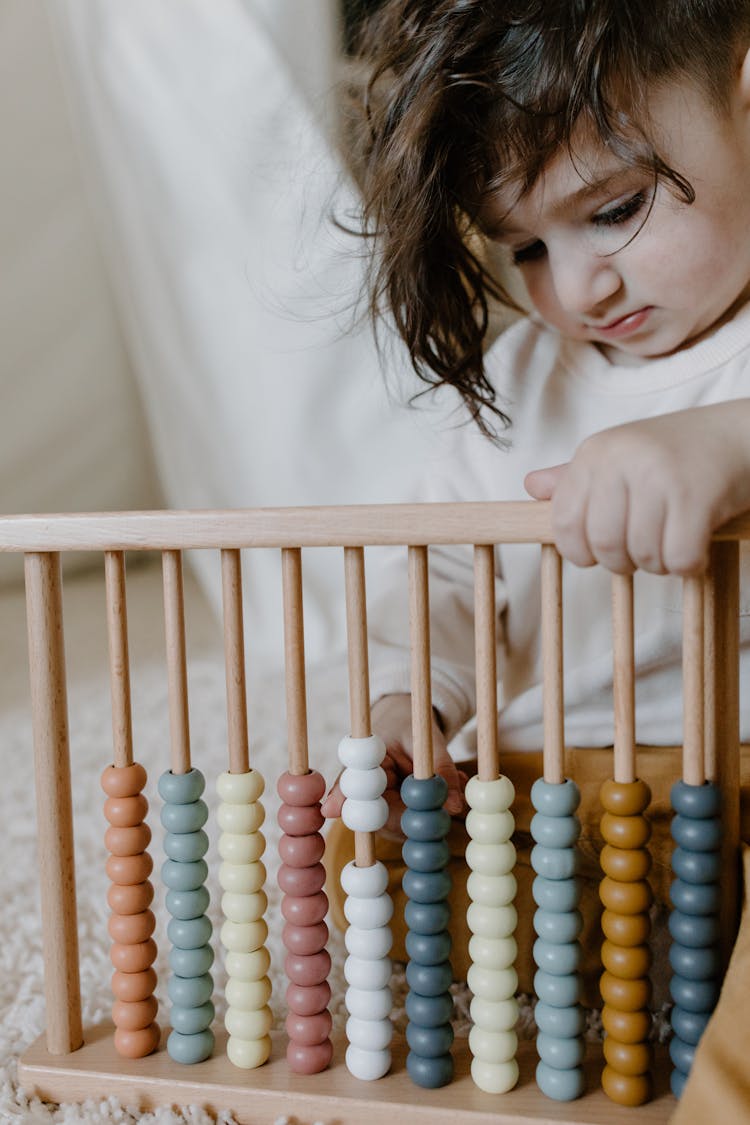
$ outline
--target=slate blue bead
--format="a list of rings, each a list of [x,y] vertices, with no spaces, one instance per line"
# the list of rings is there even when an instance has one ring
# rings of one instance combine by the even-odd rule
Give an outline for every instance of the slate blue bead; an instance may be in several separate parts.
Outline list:
[[[678,1006],[674,1006],[670,1015],[670,1020],[674,1033],[684,1042],[694,1045],[698,1044],[709,1021],[711,1013],[706,1012],[698,1013],[690,1012]]]
[[[581,1065],[585,1051],[585,1044],[581,1037],[570,1038],[553,1036],[547,1033],[541,1032],[537,1035],[536,1048],[541,1060],[551,1067],[560,1070],[572,1069]]]
[[[558,1101],[571,1101],[581,1096],[585,1088],[583,1070],[578,1067],[572,1070],[557,1070],[540,1061],[537,1066],[535,1074],[537,1084],[542,1092],[551,1099]]]
[[[448,1054],[436,1057],[421,1057],[411,1050],[407,1055],[406,1064],[407,1070],[413,1082],[422,1088],[432,1089],[439,1088],[448,1084],[452,1081],[454,1071],[452,1055]]]
[[[717,915],[694,916],[685,914],[674,909],[669,915],[668,924],[669,931],[673,939],[680,944],[693,948],[704,948],[712,945],[719,940],[719,924]]]
[[[411,1021],[406,1028],[406,1039],[409,1047],[417,1055],[423,1058],[437,1057],[449,1053],[451,1047],[454,1040],[454,1032],[451,1023],[443,1024],[437,1027],[420,1027]]]
[[[406,966],[406,978],[408,986],[413,992],[425,997],[433,997],[449,991],[453,978],[450,962],[443,962],[437,965],[423,965],[411,960]]]
[[[576,972],[580,966],[581,954],[581,948],[578,942],[564,943],[549,942],[542,939],[537,939],[533,947],[533,956],[535,964],[541,969],[554,975],[568,975]]]
[[[688,1011],[698,1013],[704,1013],[713,1011],[719,994],[719,983],[715,980],[694,980],[673,974],[669,982],[670,992],[675,1004]]]
[[[183,1007],[173,1004],[170,1010],[170,1023],[173,1029],[183,1035],[192,1035],[209,1028],[215,1016],[215,1010],[214,1005],[210,1000],[201,1005],[193,1007]]]
[[[537,970],[534,977],[534,992],[539,1000],[554,1007],[567,1007],[577,1005],[580,999],[581,982],[578,975],[563,976],[550,974],[542,970]]]
[[[568,848],[573,846],[579,838],[581,829],[580,821],[574,816],[564,816],[554,817],[536,813],[531,821],[530,829],[532,837],[537,844],[552,848]]]
[[[208,874],[208,868],[204,859],[189,863],[180,863],[173,860],[166,860],[161,869],[161,878],[165,885],[171,889],[181,891],[196,890],[205,882]]]
[[[208,819],[208,809],[206,803],[202,800],[197,800],[191,803],[181,804],[164,804],[160,814],[161,822],[168,833],[183,834],[196,832],[204,826]]]
[[[687,883],[700,884],[718,881],[721,875],[721,851],[692,852],[678,847],[672,851],[672,870],[676,876]]]
[[[669,961],[674,973],[695,980],[704,980],[718,978],[721,968],[721,960],[717,947],[694,948],[683,946],[673,941],[670,946],[669,953]]]
[[[678,1100],[681,1098],[685,1085],[687,1081],[688,1075],[676,1069],[673,1069],[670,1078],[670,1087],[673,1094]]]
[[[539,1030],[553,1036],[564,1038],[571,1038],[584,1034],[586,1020],[585,1012],[581,1004],[563,1008],[554,1007],[540,1001],[536,1005],[534,1009],[534,1018]]]
[[[677,910],[690,915],[706,915],[718,912],[721,900],[720,888],[717,883],[693,884],[677,879],[672,882],[670,889],[670,898],[673,905]]]
[[[409,774],[402,782],[400,793],[402,799],[407,809],[424,811],[441,809],[448,795],[448,784],[442,776],[438,775],[425,779],[418,779]]]
[[[531,801],[535,810],[547,816],[558,817],[573,815],[580,803],[580,792],[575,782],[569,779],[559,784],[546,782],[543,778],[539,778],[534,783],[531,790]]]
[[[446,871],[432,872],[420,872],[406,869],[402,879],[402,888],[407,897],[412,901],[425,904],[440,902],[448,898],[451,888],[451,877]]]
[[[450,848],[445,840],[433,841],[405,840],[402,847],[402,855],[404,862],[410,870],[424,872],[431,872],[443,870],[450,861]]]
[[[441,931],[446,930],[450,919],[450,910],[448,904],[444,902],[425,904],[408,901],[404,909],[404,916],[407,928],[415,933],[431,935],[437,934]]]
[[[537,844],[532,849],[530,858],[532,867],[537,874],[547,879],[558,881],[570,879],[575,875],[578,869],[578,852],[573,848],[550,848]]]
[[[210,895],[204,885],[194,890],[183,891],[171,890],[167,892],[165,901],[167,910],[172,917],[187,919],[199,917],[207,911],[210,901]]]
[[[172,971],[181,977],[198,977],[207,973],[213,964],[214,956],[212,948],[208,945],[195,949],[180,949],[174,946],[169,953],[169,961]]]
[[[437,1027],[443,1024],[450,1023],[453,1013],[453,1000],[450,994],[446,993],[433,997],[426,997],[414,992],[408,992],[405,1005],[406,1014],[408,1019],[421,1027]]]
[[[685,1042],[679,1037],[675,1035],[670,1041],[669,1048],[670,1057],[675,1067],[685,1074],[689,1074],[693,1064],[696,1046]]]
[[[406,837],[413,840],[426,841],[435,841],[443,839],[447,834],[450,828],[451,820],[450,816],[443,808],[430,810],[419,810],[407,808],[401,816],[401,829]]]
[[[168,996],[174,1005],[184,1008],[198,1007],[209,1001],[213,994],[214,984],[213,977],[207,972],[201,976],[189,977],[181,977],[173,974],[169,976],[167,987]]]
[[[209,842],[208,837],[204,831],[200,830],[183,833],[176,833],[168,832],[164,838],[164,850],[168,858],[180,862],[193,862],[203,858],[208,850]]]
[[[175,774],[170,771],[163,773],[160,777],[158,783],[158,791],[165,802],[176,804],[186,804],[195,802],[200,798],[205,788],[205,779],[200,770],[194,768],[183,774]]]
[[[204,915],[195,919],[185,920],[171,918],[167,928],[167,935],[171,944],[180,949],[195,949],[207,944],[210,940],[212,935],[212,924],[209,918]]]
[[[407,932],[405,941],[407,956],[422,965],[435,965],[449,959],[452,943],[450,934],[446,929],[434,934],[423,934],[411,931]]]
[[[533,922],[535,931],[539,937],[545,940],[561,943],[574,942],[579,936],[583,927],[583,920],[580,911],[572,910],[564,913],[540,909],[535,911]]]
[[[171,1032],[167,1041],[167,1049],[170,1057],[175,1061],[189,1066],[209,1058],[214,1048],[214,1036],[210,1029],[205,1030],[191,1035],[184,1035],[176,1031]]]
[[[721,807],[721,791],[715,784],[708,782],[698,786],[688,784],[683,780],[679,780],[671,787],[671,804],[675,812],[693,819],[697,818],[701,819],[719,816]]]
[[[711,852],[716,850],[721,845],[721,822],[719,818],[700,819],[693,819],[680,815],[675,815],[671,823],[671,834],[676,844],[689,851]]]
[[[553,880],[538,875],[533,881],[532,888],[532,894],[535,902],[539,908],[554,913],[567,913],[575,909],[579,902],[581,891],[581,883],[579,879],[573,878],[562,880]]]

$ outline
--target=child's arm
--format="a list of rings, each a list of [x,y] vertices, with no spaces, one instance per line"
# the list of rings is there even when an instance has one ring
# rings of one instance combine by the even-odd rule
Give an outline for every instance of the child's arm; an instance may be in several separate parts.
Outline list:
[[[654,573],[692,574],[705,570],[711,534],[728,519],[750,509],[750,399],[742,399],[671,413],[601,431],[582,442],[569,463],[530,472],[524,481],[528,492],[536,499],[551,500],[555,543],[561,554],[579,567],[600,563],[614,572],[628,573],[638,568]]]

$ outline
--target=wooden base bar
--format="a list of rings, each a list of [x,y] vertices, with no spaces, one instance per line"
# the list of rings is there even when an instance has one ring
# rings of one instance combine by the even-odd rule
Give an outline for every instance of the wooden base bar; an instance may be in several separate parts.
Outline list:
[[[470,1060],[467,1039],[455,1040],[456,1080],[439,1090],[422,1090],[412,1083],[405,1070],[406,1044],[399,1035],[394,1040],[392,1073],[377,1082],[365,1083],[350,1077],[343,1062],[345,1044],[339,1036],[331,1069],[308,1077],[291,1074],[285,1060],[285,1035],[275,1034],[271,1061],[255,1071],[240,1071],[225,1058],[225,1036],[218,1032],[215,1057],[192,1067],[173,1063],[164,1049],[143,1060],[125,1060],[114,1053],[111,1024],[85,1029],[85,1045],[71,1055],[55,1056],[48,1054],[43,1036],[30,1047],[19,1063],[19,1081],[27,1093],[58,1104],[115,1096],[125,1105],[147,1111],[162,1105],[199,1105],[211,1114],[230,1109],[241,1125],[272,1125],[285,1114],[298,1125],[322,1122],[335,1125],[401,1125],[454,1125],[459,1114],[463,1125],[554,1125],[664,1125],[677,1105],[668,1088],[669,1059],[664,1049],[657,1050],[656,1098],[649,1104],[632,1110],[614,1105],[598,1088],[602,1062],[599,1045],[588,1044],[586,1065],[587,1093],[574,1103],[555,1103],[539,1092],[533,1077],[537,1058],[533,1042],[521,1042],[519,1054],[520,1083],[512,1092],[491,1096],[475,1087],[469,1075]]]

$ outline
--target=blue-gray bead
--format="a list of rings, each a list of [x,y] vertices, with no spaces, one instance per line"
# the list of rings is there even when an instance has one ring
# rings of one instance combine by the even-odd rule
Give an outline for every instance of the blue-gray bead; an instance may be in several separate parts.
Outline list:
[[[582,931],[583,925],[583,919],[579,910],[571,910],[567,912],[544,910],[540,908],[535,911],[533,921],[535,931],[542,940],[564,943],[576,941]],[[557,887],[561,884],[553,884]]]
[[[450,1023],[453,1013],[453,999],[449,993],[444,993],[438,996],[430,997],[422,996],[414,992],[408,992],[405,1004],[407,1019],[422,1027],[436,1027],[443,1024]]]
[[[715,784],[707,782],[701,785],[690,785],[683,780],[679,780],[671,787],[671,804],[675,812],[692,819],[701,818],[718,817],[721,809],[721,791]]]
[[[687,1011],[679,1006],[674,1006],[670,1015],[671,1025],[675,1034],[687,1044],[698,1045],[712,1014],[707,1012],[697,1013]]]
[[[671,995],[675,1003],[684,1009],[691,1012],[702,1013],[712,1012],[718,999],[720,989],[719,984],[716,980],[692,980],[675,974],[671,978],[669,984]]]
[[[451,936],[446,929],[434,934],[422,934],[411,930],[407,932],[405,941],[407,957],[423,965],[434,965],[449,959],[451,948]]]
[[[721,900],[720,888],[717,883],[693,884],[677,879],[672,882],[670,889],[670,897],[672,904],[677,910],[690,915],[706,915],[718,912]]]
[[[418,779],[409,774],[402,782],[400,792],[401,797],[407,809],[423,811],[441,809],[444,804],[448,794],[448,785],[444,777],[438,775],[425,779]]]
[[[213,975],[207,972],[201,976],[189,977],[183,977],[172,974],[168,977],[167,992],[172,1004],[184,1008],[200,1007],[212,998],[214,987]]]
[[[201,829],[193,832],[179,833],[166,832],[164,839],[164,850],[168,858],[182,863],[193,862],[203,858],[208,851],[209,841],[205,832]],[[178,808],[187,806],[172,806]]]
[[[689,851],[711,852],[719,848],[721,841],[721,822],[719,818],[693,819],[678,814],[673,817],[671,824],[671,834],[676,844]]]
[[[174,1061],[188,1065],[195,1064],[210,1057],[214,1047],[214,1036],[210,1028],[192,1035],[183,1035],[176,1031],[171,1032],[167,1041],[167,1049],[170,1056]]]
[[[454,1033],[451,1023],[446,1023],[436,1027],[421,1027],[411,1022],[406,1026],[406,1038],[409,1048],[417,1055],[423,1058],[437,1057],[449,1053],[454,1039]]]
[[[167,892],[165,900],[167,910],[172,917],[187,919],[199,917],[207,911],[210,901],[210,894],[204,885],[196,889],[187,891],[171,890]]]
[[[163,826],[170,833],[183,834],[196,832],[204,826],[208,819],[208,809],[206,803],[202,800],[197,800],[191,803],[180,804],[170,803],[163,805],[160,815]]]
[[[161,878],[165,885],[171,889],[179,891],[197,890],[206,880],[208,873],[208,867],[204,859],[189,863],[181,863],[168,859],[163,864],[161,870]]]
[[[411,1051],[407,1054],[406,1064],[407,1070],[413,1082],[422,1088],[432,1089],[439,1088],[448,1084],[452,1081],[454,1071],[452,1055],[448,1054],[436,1057],[422,1057]]]
[[[181,949],[173,946],[169,952],[169,961],[172,971],[181,977],[198,977],[207,973],[213,964],[214,956],[211,946],[206,945],[196,949]]]
[[[574,816],[564,816],[554,817],[536,813],[531,821],[530,829],[532,837],[537,844],[550,848],[571,848],[579,838],[581,829],[580,821]]]
[[[712,946],[701,948],[692,948],[674,942],[670,944],[669,955],[669,961],[672,968],[675,973],[693,980],[705,980],[718,978],[721,968],[721,960],[717,946]]]
[[[535,964],[542,970],[553,975],[568,975],[576,972],[580,966],[581,954],[581,948],[579,942],[563,943],[549,942],[538,938],[533,945],[533,956]]]
[[[534,1009],[534,1018],[539,1030],[553,1036],[564,1038],[572,1038],[583,1034],[586,1022],[585,1011],[581,1005],[576,1005],[564,1008],[553,1007],[548,1004],[538,1001]]]
[[[170,1010],[170,1023],[173,1030],[183,1035],[194,1035],[210,1027],[215,1015],[214,1005],[210,1000],[201,1005],[193,1007],[181,1007],[173,1004]]]
[[[551,974],[541,970],[537,970],[534,977],[534,991],[538,999],[544,1003],[554,1007],[567,1007],[577,1005],[580,999],[581,984],[580,977],[576,974],[565,976]]]
[[[678,847],[672,851],[672,870],[676,876],[687,883],[700,884],[719,881],[721,874],[721,851],[692,852]]]
[[[556,913],[567,913],[574,910],[580,901],[581,889],[581,882],[577,877],[563,880],[553,880],[538,875],[532,882],[532,894],[535,902],[540,909]]]
[[[205,779],[200,770],[194,768],[183,774],[175,774],[170,770],[161,775],[158,782],[158,791],[165,802],[176,804],[188,804],[197,801],[205,790]]]
[[[530,858],[532,867],[537,874],[547,879],[558,881],[570,879],[575,875],[578,869],[578,854],[575,848],[549,848],[537,844],[532,849]]]
[[[450,962],[445,962],[435,965],[423,965],[411,960],[406,967],[406,978],[408,987],[414,992],[425,997],[431,997],[438,996],[449,991],[453,978]]]
[[[531,801],[535,810],[547,816],[558,817],[573,815],[580,803],[580,792],[575,782],[568,778],[560,784],[546,782],[543,778],[539,778],[533,783],[531,791]]]
[[[402,847],[402,855],[404,862],[408,868],[414,871],[428,872],[441,871],[447,866],[450,860],[450,848],[445,840],[432,841],[410,840],[405,840]]]
[[[670,1039],[669,1050],[670,1057],[675,1067],[684,1074],[689,1074],[692,1068],[696,1049],[695,1045],[689,1044],[685,1042],[679,1037],[675,1035]]]
[[[680,1099],[684,1090],[685,1085],[687,1081],[688,1075],[676,1069],[672,1070],[670,1077],[670,1087],[672,1092],[676,1099]]]
[[[447,929],[450,918],[450,910],[448,904],[444,902],[425,904],[408,901],[404,909],[404,917],[408,929],[420,934],[432,935]]]
[[[535,1074],[538,1087],[547,1097],[557,1101],[571,1101],[581,1096],[585,1088],[583,1071],[580,1067],[572,1070],[557,1070],[540,1061],[537,1066]]]
[[[571,1038],[553,1036],[540,1031],[536,1039],[536,1046],[540,1059],[549,1066],[558,1070],[567,1070],[580,1066],[584,1058],[585,1048],[584,1040],[579,1036]]]
[[[718,917],[714,915],[688,915],[674,909],[669,915],[668,924],[669,931],[673,939],[680,944],[692,948],[704,948],[712,945],[719,940],[719,926]]]
[[[188,920],[171,919],[167,928],[167,936],[172,945],[181,949],[195,949],[207,944],[210,940],[212,935],[212,924],[209,918],[204,915],[197,918]]]
[[[421,841],[434,841],[443,839],[447,834],[450,828],[451,820],[450,816],[443,808],[430,810],[419,810],[407,808],[401,816],[401,828],[405,836],[409,839]]]
[[[448,898],[451,888],[451,877],[446,871],[432,872],[420,872],[407,869],[404,873],[402,879],[402,888],[407,897],[412,901],[425,904],[441,902]]]

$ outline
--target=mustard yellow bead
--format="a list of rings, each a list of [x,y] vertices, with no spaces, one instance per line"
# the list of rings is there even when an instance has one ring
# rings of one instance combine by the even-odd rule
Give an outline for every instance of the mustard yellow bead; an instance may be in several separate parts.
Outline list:
[[[646,1042],[631,1043],[619,1042],[608,1035],[604,1040],[603,1049],[604,1057],[613,1070],[623,1075],[631,1076],[640,1075],[648,1073],[652,1060],[650,1047]]]
[[[636,1011],[622,1011],[605,1004],[602,1010],[602,1024],[604,1029],[613,1040],[628,1044],[635,1044],[645,1041],[649,1033],[651,1025],[651,1019],[649,1013],[644,1009]]]
[[[644,847],[651,835],[651,825],[645,818],[637,815],[629,816],[619,816],[605,811],[601,819],[600,830],[606,843],[622,849],[639,849]]]
[[[601,901],[605,908],[616,913],[628,915],[645,913],[650,907],[653,897],[650,885],[644,880],[632,883],[625,883],[614,880],[607,876],[601,881],[599,889]]]
[[[601,923],[605,937],[615,944],[622,946],[633,946],[645,944],[649,936],[651,928],[650,920],[647,914],[635,914],[631,915],[621,914],[606,909],[602,914]]]
[[[600,980],[600,991],[604,1003],[624,1012],[634,1012],[647,1007],[651,996],[651,985],[648,979],[632,980],[621,980],[605,970]]]
[[[647,975],[651,966],[651,954],[650,947],[646,945],[639,945],[627,947],[617,945],[607,940],[602,945],[601,953],[602,963],[605,969],[617,977],[628,980],[635,980]]]
[[[649,852],[644,849],[627,849],[617,848],[607,844],[603,849],[600,856],[601,867],[605,874],[616,880],[623,882],[635,882],[646,878],[651,868],[651,857]]]
[[[639,779],[629,783],[617,782],[611,779],[603,783],[600,792],[600,799],[605,811],[622,816],[633,816],[641,813],[647,808],[651,798],[650,789],[646,782]]]
[[[649,1074],[634,1076],[619,1074],[609,1066],[605,1066],[602,1075],[602,1087],[607,1096],[617,1104],[632,1107],[644,1104],[652,1097],[652,1084]]]

